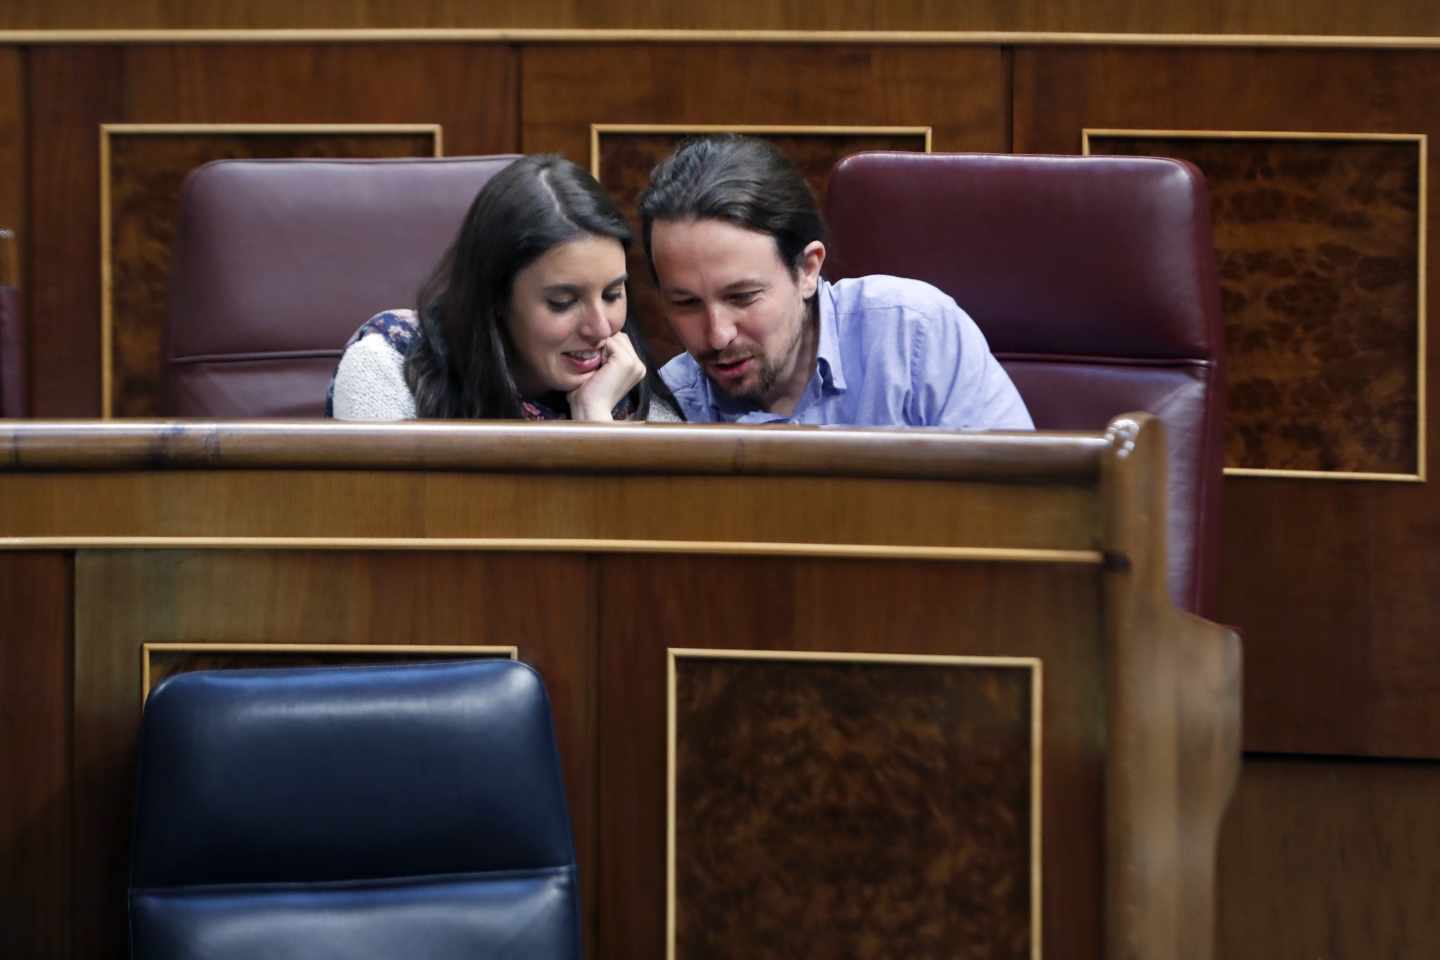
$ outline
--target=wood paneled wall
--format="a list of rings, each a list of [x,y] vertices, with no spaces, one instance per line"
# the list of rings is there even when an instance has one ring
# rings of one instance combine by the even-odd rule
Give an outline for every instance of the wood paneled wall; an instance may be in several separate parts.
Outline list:
[[[518,137],[518,52],[507,46],[377,44],[302,46],[262,44],[39,47],[26,50],[26,100],[29,112],[30,219],[34,224],[31,288],[27,297],[31,319],[31,410],[38,416],[82,417],[100,415],[100,398],[99,137],[101,123],[239,124],[434,123],[442,125],[448,155],[501,153],[514,150]]]
[[[440,123],[447,154],[556,150],[587,164],[590,122],[933,125],[934,149],[1078,153],[1083,128],[1440,133],[1440,51],[1046,45],[453,42],[36,45],[0,46],[0,220],[19,228],[30,325],[31,410],[43,417],[95,417],[100,411],[98,126],[102,123]],[[1407,908],[1400,918],[1385,890],[1440,891],[1440,861],[1391,853],[1440,827],[1440,813],[1418,800],[1440,788],[1440,666],[1433,643],[1440,621],[1440,496],[1434,484],[1231,477],[1227,482],[1221,616],[1246,638],[1246,746],[1269,754],[1250,763],[1221,856],[1221,956],[1310,958],[1327,942],[1328,957],[1409,956],[1431,915]],[[0,11],[0,27],[709,27],[864,29],[1054,29],[1387,34],[1440,34],[1440,8],[1419,0],[1392,0],[1315,12],[1296,4],[1107,3],[839,4],[817,13],[796,4],[658,8],[635,0],[592,12],[561,2],[505,3],[479,7],[438,1],[428,4],[186,5],[135,3],[95,12],[76,3],[15,3]],[[1440,377],[1439,337],[1431,336],[1424,361],[1431,389]],[[40,886],[36,909],[58,909],[66,893]],[[24,576],[54,581],[54,571],[27,558]],[[1426,419],[1430,452],[1438,446],[1433,413]],[[1375,869],[1352,869],[1357,849]],[[1325,815],[1301,816],[1312,799]],[[1299,869],[1306,882],[1284,884]]]
[[[1358,960],[1433,957],[1440,942],[1440,874],[1434,853],[1440,846],[1440,819],[1435,813],[1440,790],[1440,763],[1253,756],[1247,762],[1220,837],[1217,958],[1275,958],[1279,960]]]
[[[345,0],[316,0],[299,5],[285,0],[256,0],[243,4],[201,0],[178,4],[154,0],[134,0],[98,5],[80,0],[13,0],[0,10],[0,29],[387,28],[445,28],[1022,31],[1431,35],[1440,32],[1440,11],[1428,0],[1376,0],[1370,3],[1297,3],[1292,0],[1221,0],[1205,4],[1176,0],[973,0],[939,3],[922,0],[848,0],[842,3],[817,4],[800,0],[702,0],[684,4],[634,0],[491,0],[479,4],[464,0],[381,0],[362,4]]]
[[[1440,535],[1440,488],[1437,484],[1233,477],[1225,485],[1225,544],[1218,619],[1240,626],[1246,638],[1246,746],[1250,751],[1440,758],[1440,673],[1433,655],[1433,638],[1440,625]],[[1440,133],[1440,61],[1423,52],[1049,49],[1017,51],[1015,69],[1015,151],[1075,153],[1077,131],[1086,126],[1149,129]],[[1336,389],[1312,407],[1315,418],[1342,417],[1344,391]],[[1430,337],[1427,382],[1440,383],[1440,358]],[[1428,417],[1430,476],[1434,476],[1435,416]],[[1432,304],[1436,269],[1427,274]],[[1435,233],[1433,205],[1427,232]],[[1428,180],[1436,182],[1433,157]]]
[[[12,48],[0,48],[0,225],[13,230],[22,243],[26,233],[25,215],[26,211],[24,150],[26,146],[24,60],[20,50]],[[25,255],[19,254],[22,263]]]

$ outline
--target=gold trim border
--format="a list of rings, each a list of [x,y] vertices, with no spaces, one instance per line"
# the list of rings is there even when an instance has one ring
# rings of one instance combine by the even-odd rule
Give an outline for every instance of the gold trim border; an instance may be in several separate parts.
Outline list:
[[[1292,479],[1313,479],[1424,483],[1427,475],[1426,359],[1428,170],[1428,135],[1423,133],[1203,130],[1134,129],[1115,128],[1082,128],[1082,155],[1090,156],[1090,138],[1149,138],[1259,140],[1301,140],[1329,142],[1414,142],[1418,147],[1416,374],[1416,412],[1417,416],[1416,469],[1415,473],[1392,473],[1357,471],[1330,471],[1243,467],[1225,467],[1222,472],[1227,476]]]
[[[741,124],[591,123],[590,128],[590,171],[595,180],[600,181],[600,135],[605,134],[684,134],[697,135],[720,134],[814,136],[898,135],[924,136],[924,153],[932,153],[933,127],[928,125],[905,126],[865,125],[771,125]]]
[[[576,44],[580,43],[703,44],[722,42],[783,45],[808,44],[944,45],[949,46],[1074,46],[1356,49],[1419,50],[1440,49],[1440,37],[1415,35],[1159,33],[1056,31],[848,30],[639,29],[517,28],[355,28],[237,29],[21,29],[0,31],[0,45],[236,43],[488,42],[498,44]]]
[[[141,699],[142,709],[151,689],[151,652],[187,653],[261,653],[367,653],[400,655],[408,653],[437,654],[448,656],[464,656],[474,654],[507,655],[510,660],[518,660],[518,645],[443,645],[367,644],[221,643],[190,642],[180,643],[147,643],[142,643],[142,682]]]
[[[1106,562],[1102,550],[969,547],[873,544],[841,544],[802,542],[648,540],[557,538],[409,538],[237,537],[0,537],[0,550],[136,549],[147,550],[190,549],[251,550],[376,550],[652,554],[821,557],[843,559],[907,559],[949,561],[1002,562],[1100,566]]]
[[[893,654],[676,648],[667,648],[666,873],[666,960],[676,960],[676,887],[675,868],[677,711],[676,706],[677,661],[682,658],[694,659],[764,660],[798,662],[825,662],[958,667],[1008,667],[1029,669],[1031,673],[1031,866],[1030,913],[1032,944],[1030,960],[1041,960],[1043,927],[1042,890],[1043,662],[1040,658],[990,656]]]
[[[111,230],[111,137],[119,135],[164,135],[187,134],[199,136],[243,134],[266,135],[320,134],[431,134],[435,158],[443,157],[443,125],[431,123],[403,124],[271,124],[103,123],[99,126],[100,136],[99,173],[100,182],[101,380],[101,419],[112,419],[114,289]]]

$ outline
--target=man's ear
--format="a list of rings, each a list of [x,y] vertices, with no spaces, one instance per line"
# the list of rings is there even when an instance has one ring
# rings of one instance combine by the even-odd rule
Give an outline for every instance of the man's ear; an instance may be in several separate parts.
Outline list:
[[[810,243],[803,249],[798,269],[799,273],[799,284],[803,299],[807,299],[816,293],[826,253],[826,249],[823,243],[817,240]]]

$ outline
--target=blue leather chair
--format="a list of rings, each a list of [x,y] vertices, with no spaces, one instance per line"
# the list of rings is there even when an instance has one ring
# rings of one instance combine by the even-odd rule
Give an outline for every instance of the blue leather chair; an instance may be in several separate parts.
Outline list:
[[[523,663],[497,660],[395,666],[195,672],[167,678],[149,696],[142,729],[129,893],[131,952],[134,957],[277,958],[567,958],[580,956],[580,919],[574,849],[547,698],[538,675]]]

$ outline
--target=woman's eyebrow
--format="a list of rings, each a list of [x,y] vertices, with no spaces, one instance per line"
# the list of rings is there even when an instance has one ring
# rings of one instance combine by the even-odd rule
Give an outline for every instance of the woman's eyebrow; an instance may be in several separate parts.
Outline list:
[[[546,294],[557,293],[579,294],[586,289],[586,285],[564,282],[546,285],[541,292]],[[628,273],[624,273],[603,284],[602,290],[628,281]]]

